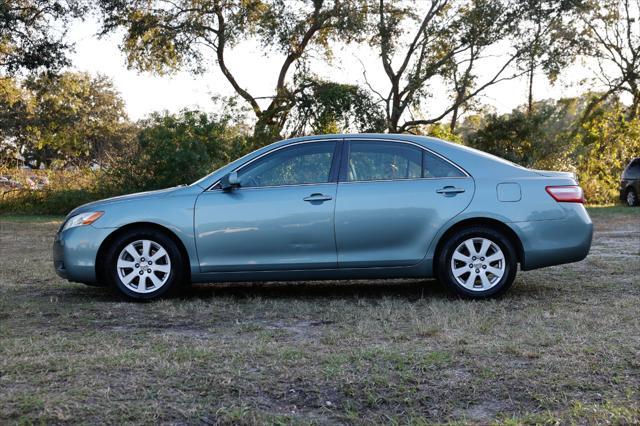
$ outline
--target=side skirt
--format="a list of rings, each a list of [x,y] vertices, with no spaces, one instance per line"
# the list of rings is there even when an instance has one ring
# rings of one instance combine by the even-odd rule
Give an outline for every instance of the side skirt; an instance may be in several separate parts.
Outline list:
[[[227,272],[200,273],[192,274],[192,282],[199,283],[269,281],[291,281],[324,280],[365,279],[420,278],[433,278],[432,258],[425,258],[418,264],[407,267],[382,267],[360,268],[303,270],[271,271]]]

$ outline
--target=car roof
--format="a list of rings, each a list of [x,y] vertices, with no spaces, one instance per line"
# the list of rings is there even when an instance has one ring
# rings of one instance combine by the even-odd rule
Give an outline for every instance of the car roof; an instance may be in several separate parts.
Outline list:
[[[213,172],[194,183],[200,186],[208,187],[225,174],[252,159],[274,149],[296,143],[310,141],[353,139],[395,141],[415,143],[444,157],[455,163],[473,177],[492,176],[515,177],[532,175],[532,171],[509,161],[482,151],[456,143],[446,141],[434,137],[408,134],[364,133],[356,134],[335,134],[313,135],[292,138],[278,141],[258,149],[228,164]]]

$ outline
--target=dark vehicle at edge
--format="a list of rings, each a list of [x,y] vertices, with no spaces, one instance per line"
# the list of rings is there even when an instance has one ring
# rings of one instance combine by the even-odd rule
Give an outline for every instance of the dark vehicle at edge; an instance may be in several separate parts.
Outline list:
[[[629,206],[638,206],[640,203],[639,199],[640,191],[640,157],[632,159],[622,173],[620,184],[620,200]]]

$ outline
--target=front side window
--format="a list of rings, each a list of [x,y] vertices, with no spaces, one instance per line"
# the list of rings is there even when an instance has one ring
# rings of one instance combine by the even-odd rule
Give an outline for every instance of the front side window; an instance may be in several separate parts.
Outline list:
[[[422,174],[422,153],[420,149],[409,144],[389,142],[357,141],[350,143],[347,176],[347,181],[364,181],[409,179],[420,178]]]
[[[257,187],[322,183],[329,182],[332,162],[336,144],[335,142],[314,142],[296,145],[278,150],[259,159],[238,171],[239,178],[241,187]]]

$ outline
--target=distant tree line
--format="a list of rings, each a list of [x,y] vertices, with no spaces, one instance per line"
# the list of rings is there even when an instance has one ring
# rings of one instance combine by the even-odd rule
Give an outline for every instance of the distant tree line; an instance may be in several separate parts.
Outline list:
[[[429,134],[474,146],[527,166],[563,168],[597,176],[592,192],[598,200],[611,200],[614,175],[630,155],[640,155],[637,138],[640,103],[640,0],[359,0],[0,0],[0,163],[10,167],[17,158],[34,168],[92,167],[109,171],[110,182],[127,190],[146,189],[190,180],[248,151],[282,137],[335,132],[380,132]],[[197,74],[217,68],[236,95],[217,102],[224,106],[216,115],[193,110],[174,114],[156,112],[136,124],[127,118],[123,101],[108,77],[65,71],[71,48],[66,36],[69,26],[91,12],[100,19],[98,35],[121,34],[121,47],[129,68],[161,74],[184,70]],[[268,54],[282,59],[270,93],[251,93],[227,60],[241,42],[257,41]],[[363,86],[322,78],[312,68],[318,56],[331,65],[338,46],[374,50],[387,83],[377,88],[369,79],[371,72],[356,61],[350,67],[363,75]],[[554,82],[575,64],[592,63],[582,74],[585,90],[581,97],[551,101],[534,92],[536,77]],[[513,113],[499,115],[481,103],[481,97],[489,87],[515,79],[526,83],[526,97]]]

